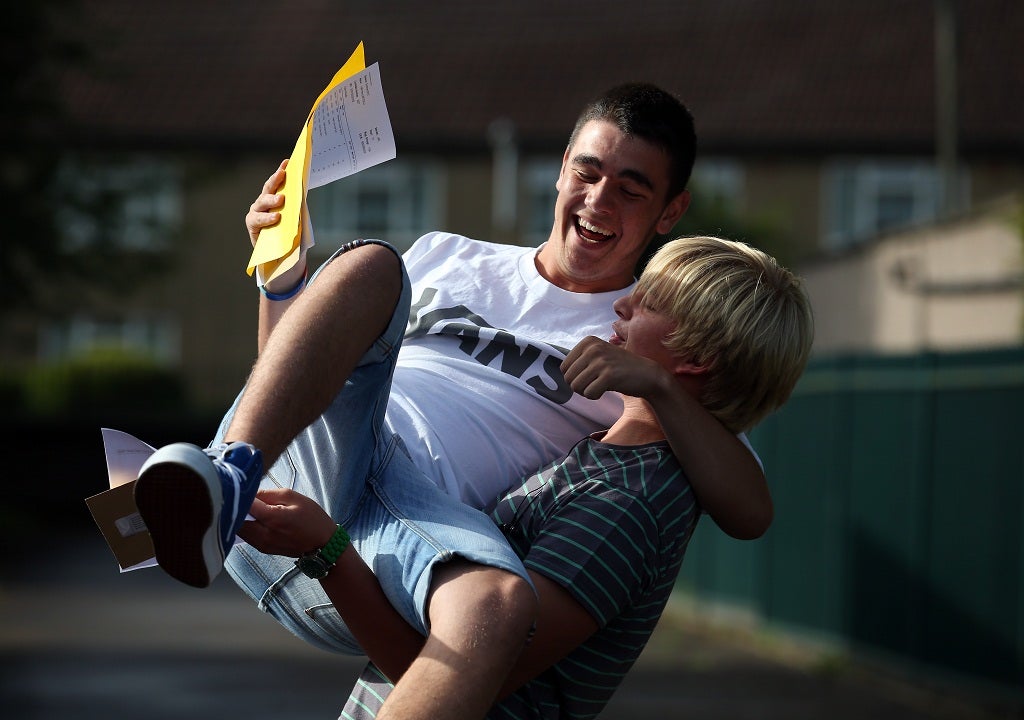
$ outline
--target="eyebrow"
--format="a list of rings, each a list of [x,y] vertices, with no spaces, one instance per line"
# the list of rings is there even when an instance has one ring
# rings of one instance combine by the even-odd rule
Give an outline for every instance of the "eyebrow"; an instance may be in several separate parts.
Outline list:
[[[653,183],[647,175],[637,170],[629,168],[625,168],[618,173],[617,177],[629,179],[653,191],[655,189]],[[581,153],[574,156],[572,160],[572,165],[581,165],[593,167],[599,170],[603,170],[603,165],[600,159],[596,156],[585,153]]]

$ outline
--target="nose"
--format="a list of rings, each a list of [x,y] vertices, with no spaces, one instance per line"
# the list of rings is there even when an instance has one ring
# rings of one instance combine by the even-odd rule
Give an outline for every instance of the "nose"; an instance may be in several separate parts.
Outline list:
[[[587,196],[587,206],[596,212],[606,212],[610,210],[612,194],[606,178],[589,185]]]
[[[619,298],[613,302],[613,309],[617,316],[625,320],[631,319],[633,305],[633,295],[631,292],[630,294]]]

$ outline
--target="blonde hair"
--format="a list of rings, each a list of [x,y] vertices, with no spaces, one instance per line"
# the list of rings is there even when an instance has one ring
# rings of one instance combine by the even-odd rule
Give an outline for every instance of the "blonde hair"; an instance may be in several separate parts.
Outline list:
[[[767,254],[744,243],[712,237],[683,237],[668,242],[655,253],[643,272],[634,291],[642,295],[647,306],[672,318],[678,327],[663,340],[667,349],[710,371],[699,401],[732,432],[748,430],[787,401],[807,362],[813,339],[813,319],[810,304],[798,278]]]

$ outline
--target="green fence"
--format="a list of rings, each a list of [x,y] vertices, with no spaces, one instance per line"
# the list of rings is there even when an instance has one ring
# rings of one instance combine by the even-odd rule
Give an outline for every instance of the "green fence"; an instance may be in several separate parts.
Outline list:
[[[1024,447],[1021,442],[1024,408],[1024,349],[995,352],[888,357],[817,358],[811,365],[785,408],[760,426],[750,437],[765,463],[776,504],[774,527],[758,542],[737,542],[726,537],[710,522],[701,523],[685,562],[679,585],[702,597],[748,607],[770,623],[804,629],[841,639],[854,648],[884,652],[924,668],[993,682],[1019,693],[1024,685]]]

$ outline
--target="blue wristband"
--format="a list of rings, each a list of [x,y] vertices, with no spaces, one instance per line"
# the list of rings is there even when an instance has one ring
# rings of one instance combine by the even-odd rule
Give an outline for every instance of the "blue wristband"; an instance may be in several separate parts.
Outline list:
[[[300,282],[293,288],[285,293],[279,294],[267,290],[265,286],[261,285],[259,287],[261,294],[270,301],[281,301],[289,299],[298,294],[306,285],[308,277],[308,266]]]

